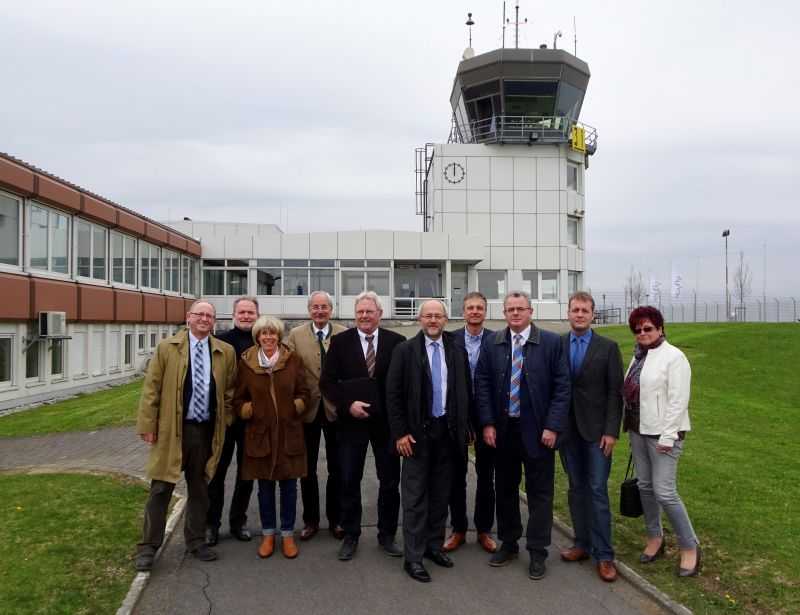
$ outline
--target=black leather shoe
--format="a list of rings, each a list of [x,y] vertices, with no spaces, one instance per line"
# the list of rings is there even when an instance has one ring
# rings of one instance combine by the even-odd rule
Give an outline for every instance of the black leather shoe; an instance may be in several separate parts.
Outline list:
[[[207,544],[203,544],[198,547],[188,552],[196,559],[206,562],[213,561],[218,559],[217,553],[213,550],[209,548]]]
[[[546,565],[543,559],[536,558],[532,558],[529,565],[529,578],[533,580],[538,580],[542,579],[545,575],[546,569]]]
[[[503,543],[499,549],[492,555],[489,561],[489,565],[495,567],[501,567],[509,564],[518,557],[518,549],[513,548],[508,543]]]
[[[216,546],[219,541],[219,527],[210,527],[210,526],[206,528],[206,544],[209,546]]]
[[[402,550],[400,549],[392,538],[382,538],[384,539],[379,539],[379,543],[385,555],[392,557],[401,557],[403,554]]]
[[[648,555],[644,552],[640,554],[639,559],[640,564],[648,564],[654,562],[665,554],[665,541],[662,537],[662,543],[654,555]]]
[[[426,583],[431,582],[431,577],[423,564],[416,562],[405,562],[403,567],[406,573],[413,579],[419,582]]]
[[[351,536],[345,536],[338,553],[338,557],[339,561],[348,561],[352,560],[356,552],[358,545],[358,538]]]
[[[442,551],[427,551],[423,554],[425,558],[429,559],[439,566],[446,568],[450,568],[454,567],[454,562],[447,554]]]
[[[242,527],[235,528],[231,527],[230,534],[236,539],[243,542],[247,542],[251,541],[252,537],[251,533],[248,528]]]
[[[135,558],[135,568],[137,571],[146,572],[151,570],[153,566],[155,553],[149,552],[143,552],[137,554]]]

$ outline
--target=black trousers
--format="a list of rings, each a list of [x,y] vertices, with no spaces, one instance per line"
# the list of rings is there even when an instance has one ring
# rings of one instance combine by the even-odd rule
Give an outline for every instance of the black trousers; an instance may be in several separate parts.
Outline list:
[[[533,458],[528,456],[523,442],[518,420],[509,420],[508,428],[497,444],[496,472],[498,536],[503,543],[516,549],[518,541],[522,535],[522,527],[520,510],[519,487],[524,467],[526,493],[529,513],[526,536],[526,547],[533,557],[546,558],[551,539],[553,504],[555,458],[553,450],[545,449],[540,456]]]
[[[210,456],[214,426],[212,422],[196,423],[184,421],[182,429],[182,468],[186,482],[188,495],[184,523],[184,537],[187,550],[193,550],[205,543],[205,522],[209,504],[207,483],[205,477],[205,467]],[[147,552],[154,553],[163,543],[166,525],[168,507],[176,484],[160,480],[152,480],[148,499],[145,508],[142,540],[137,546],[137,553]]]
[[[399,485],[400,481],[400,460],[391,441],[387,423],[379,419],[367,419],[367,425],[349,426],[338,431],[338,449],[341,474],[340,490],[340,517],[339,522],[348,536],[357,537],[361,535],[362,504],[361,499],[361,484],[368,445],[372,447],[379,482],[378,503],[378,541],[394,537],[398,526],[400,499]]]
[[[317,470],[320,444],[322,435],[324,434],[328,477],[326,483],[326,514],[330,528],[336,527],[339,523],[339,494],[340,473],[339,466],[336,423],[328,420],[321,402],[314,421],[304,424],[304,432],[307,455],[307,476],[300,481],[303,509],[303,520],[306,525],[319,525],[321,516]]]
[[[234,454],[235,448],[237,464],[235,485],[229,512],[229,524],[231,528],[244,528],[247,523],[247,511],[253,488],[253,480],[241,480],[241,470],[244,451],[244,439],[245,423],[237,418],[233,424],[226,429],[225,438],[221,455],[215,474],[208,488],[210,502],[206,522],[209,527],[220,528],[224,503],[226,475]]]
[[[477,476],[476,493],[473,521],[478,533],[490,533],[494,524],[495,512],[495,471],[496,449],[487,446],[479,435],[475,442],[475,468]],[[463,454],[458,454],[453,460],[453,469],[449,503],[451,523],[453,531],[465,533],[468,529],[467,508],[467,481],[469,461],[467,448]]]
[[[414,444],[412,457],[403,457],[401,484],[402,488],[404,555],[407,562],[421,562],[425,551],[440,551],[443,545],[447,516],[447,512],[454,457],[461,456],[448,433],[446,418],[435,419],[426,434]]]

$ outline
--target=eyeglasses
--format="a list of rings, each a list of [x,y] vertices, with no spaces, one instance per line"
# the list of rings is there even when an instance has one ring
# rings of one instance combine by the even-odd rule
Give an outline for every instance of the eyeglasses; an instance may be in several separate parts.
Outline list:
[[[190,312],[191,315],[196,317],[199,318],[213,320],[215,317],[215,315],[211,313],[203,312]]]
[[[638,335],[642,333],[649,333],[655,330],[655,326],[643,326],[645,327],[635,328],[634,327],[634,331],[635,335]]]

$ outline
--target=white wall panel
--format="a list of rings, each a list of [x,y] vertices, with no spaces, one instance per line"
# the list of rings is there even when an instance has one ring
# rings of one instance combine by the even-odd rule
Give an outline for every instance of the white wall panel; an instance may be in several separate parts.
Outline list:
[[[368,230],[365,232],[366,238],[366,258],[371,259],[392,259],[394,256],[393,235],[393,231],[375,230]]]
[[[467,192],[467,210],[472,213],[489,213],[491,210],[491,192],[487,190],[471,190]]]
[[[449,257],[453,260],[462,260],[475,261],[482,258],[483,254],[483,243],[480,238],[472,235],[459,235],[451,234],[449,237]]]
[[[554,214],[537,214],[537,246],[555,246],[559,245],[559,227],[558,229],[559,216]]]
[[[282,236],[282,257],[285,259],[309,259],[309,233],[303,233],[301,234],[287,234]]]
[[[557,158],[543,158],[541,157],[537,159],[537,190],[558,190],[560,187],[560,160]]]
[[[338,254],[340,259],[361,259],[365,258],[365,236],[363,231],[346,231],[338,233]]]
[[[534,247],[529,247],[523,246],[523,247],[514,247],[514,269],[524,269],[529,270],[537,268],[537,261],[536,257],[537,249]]]
[[[491,160],[491,186],[493,190],[513,190],[514,186],[514,178],[513,173],[514,169],[513,158],[509,157],[493,157]]]
[[[536,220],[537,216],[533,214],[514,214],[514,246],[533,246],[537,243]]]
[[[421,233],[422,245],[421,259],[425,260],[446,260],[448,257],[448,236],[443,233]]]
[[[491,209],[492,213],[513,213],[514,209],[514,193],[510,190],[493,190],[491,193]]]
[[[467,214],[463,213],[451,213],[449,214],[443,214],[444,226],[444,231],[451,234],[460,235],[467,235],[467,226],[466,222]]]
[[[468,234],[478,236],[484,244],[489,244],[491,237],[491,217],[489,214],[477,213],[479,214],[469,213],[467,216],[467,230]]]
[[[409,232],[403,231],[394,231],[394,258],[400,260],[412,260],[421,258],[421,237],[422,233]]]
[[[513,269],[514,265],[513,260],[513,247],[499,247],[491,246],[491,269]]]
[[[491,188],[490,179],[490,157],[468,157],[466,169],[466,187],[470,190],[487,190]]]
[[[518,190],[514,192],[514,211],[518,213],[537,213],[537,192],[533,190]]]
[[[557,247],[537,247],[537,269],[542,270],[548,270],[559,269],[559,256]]]
[[[309,257],[312,259],[336,259],[338,254],[337,233],[333,232],[319,232],[317,233],[311,233],[309,239]]]
[[[535,190],[537,174],[536,167],[536,158],[528,157],[523,158],[517,157],[513,159],[514,161],[514,190]]]
[[[467,190],[448,190],[442,192],[442,211],[447,212],[462,212],[466,211],[467,194]]]
[[[490,242],[492,246],[509,246],[513,245],[514,231],[514,214],[494,214],[491,220],[491,229]]]
[[[559,191],[537,191],[537,213],[544,214],[552,214],[559,213]]]

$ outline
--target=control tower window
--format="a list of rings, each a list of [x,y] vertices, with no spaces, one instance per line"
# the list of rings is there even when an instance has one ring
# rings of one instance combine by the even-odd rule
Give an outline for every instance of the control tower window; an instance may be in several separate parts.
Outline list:
[[[504,81],[505,103],[505,114],[513,116],[544,117],[554,116],[557,82],[525,81]]]
[[[567,117],[573,120],[578,120],[584,93],[583,91],[563,81],[562,81],[559,86],[555,115]]]

